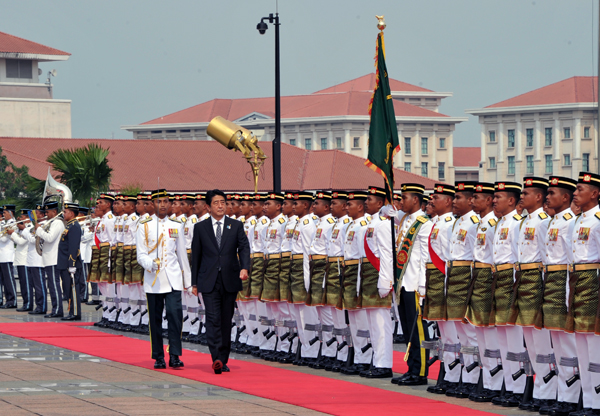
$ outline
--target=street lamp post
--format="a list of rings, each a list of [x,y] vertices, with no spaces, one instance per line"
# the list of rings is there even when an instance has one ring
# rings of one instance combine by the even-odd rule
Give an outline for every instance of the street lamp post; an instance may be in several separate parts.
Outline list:
[[[268,28],[268,25],[264,22],[266,20],[275,25],[275,137],[272,142],[273,164],[273,192],[281,192],[281,148],[280,135],[281,125],[280,102],[280,65],[279,22],[278,12],[274,15],[270,13],[268,17],[263,17],[257,27],[257,29],[262,36]]]

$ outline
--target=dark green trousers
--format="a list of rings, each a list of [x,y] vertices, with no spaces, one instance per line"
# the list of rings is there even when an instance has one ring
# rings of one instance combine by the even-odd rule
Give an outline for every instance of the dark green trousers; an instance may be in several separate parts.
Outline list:
[[[165,307],[168,324],[169,353],[173,355],[182,356],[182,341],[181,336],[183,321],[181,291],[174,290],[171,292],[158,294],[146,293],[150,332],[152,359],[164,358],[164,353],[162,333],[162,312]]]

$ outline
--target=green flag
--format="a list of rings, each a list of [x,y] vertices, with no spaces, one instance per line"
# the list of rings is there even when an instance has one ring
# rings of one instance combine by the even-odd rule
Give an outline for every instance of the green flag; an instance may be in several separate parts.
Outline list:
[[[369,105],[370,120],[368,154],[366,165],[383,176],[385,180],[387,199],[391,203],[394,183],[393,176],[393,157],[400,149],[394,109],[385,60],[385,53],[383,32],[379,32],[377,40],[375,63],[376,71],[376,83],[371,101]]]

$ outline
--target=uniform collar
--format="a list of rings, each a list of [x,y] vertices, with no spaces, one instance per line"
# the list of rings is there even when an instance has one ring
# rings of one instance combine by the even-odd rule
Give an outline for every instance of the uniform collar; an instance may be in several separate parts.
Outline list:
[[[513,210],[507,214],[502,217],[502,220],[504,220],[508,218],[513,217],[515,215],[517,215],[517,212],[515,208],[514,210]]]
[[[105,219],[103,218],[108,218],[109,215],[112,215],[112,211],[109,210],[108,212],[104,214],[102,218]]]
[[[528,218],[532,218],[536,215],[541,214],[539,213],[543,212],[543,207],[541,207],[532,212],[533,213],[528,214]]]
[[[593,215],[595,212],[599,210],[599,206],[597,205],[591,209],[587,211],[582,213],[583,218],[584,217]]]
[[[569,207],[564,210],[556,214],[555,213],[554,219],[555,219],[559,218],[563,216],[567,213],[568,213],[574,216],[572,211],[571,211],[570,207]]]

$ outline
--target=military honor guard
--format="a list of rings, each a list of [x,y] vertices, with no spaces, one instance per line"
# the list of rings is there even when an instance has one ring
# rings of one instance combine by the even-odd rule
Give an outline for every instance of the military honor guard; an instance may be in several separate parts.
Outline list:
[[[566,325],[568,298],[567,293],[571,244],[570,240],[576,217],[570,209],[573,193],[577,187],[577,181],[568,178],[556,176],[550,176],[546,199],[547,203],[547,209],[555,213],[549,221],[545,237],[545,254],[542,258],[543,266],[543,294],[542,307],[536,316],[535,329],[545,329],[550,331],[554,356],[553,362],[547,364],[549,369],[553,366],[558,366],[557,372],[557,402],[548,410],[548,414],[555,416],[566,416],[570,413],[577,411],[581,386],[575,338],[574,334],[565,332]],[[543,378],[548,376],[542,372]]]
[[[2,290],[6,300],[3,304],[1,297],[2,293],[0,293],[0,308],[6,309],[17,308],[16,289],[13,266],[15,254],[15,248],[14,243],[9,234],[3,232],[0,236],[0,274]],[[14,217],[15,209],[15,205],[10,204],[2,206],[2,212],[4,220],[1,225],[3,230],[8,230],[16,222]]]
[[[6,232],[14,243],[16,247],[13,265],[17,270],[22,301],[22,307],[17,309],[18,312],[33,311],[34,300],[33,295],[34,290],[33,286],[33,282],[27,271],[28,241],[23,235],[24,232],[30,232],[29,228],[25,222],[29,222],[28,217],[29,210],[25,209],[20,211],[18,218],[19,222],[14,228],[8,228]]]
[[[498,344],[503,362],[503,369],[505,385],[505,393],[492,399],[492,403],[506,407],[515,407],[519,405],[522,398],[525,386],[525,376],[514,380],[512,375],[519,372],[521,368],[520,362],[525,362],[526,352],[523,342],[523,334],[522,327],[509,325],[510,308],[512,303],[515,265],[518,261],[518,247],[519,233],[522,217],[517,212],[516,207],[520,199],[522,187],[519,183],[511,182],[496,182],[493,205],[498,221],[495,227],[493,260],[494,264],[491,290],[493,294],[492,310],[490,316],[490,323],[496,326],[498,338]]]
[[[394,276],[393,269],[393,254],[392,223],[379,212],[385,204],[386,198],[386,191],[382,188],[371,186],[368,190],[368,196],[365,204],[367,213],[371,216],[371,220],[367,227],[364,246],[366,259],[363,259],[361,270],[361,305],[367,314],[370,335],[373,351],[373,367],[359,374],[367,378],[390,378],[394,375],[392,371],[393,361],[393,322],[389,315],[392,304]]]
[[[28,314],[37,315],[45,315],[47,311],[47,290],[45,280],[45,275],[43,267],[43,260],[37,251],[37,244],[34,225],[30,223],[26,225],[26,231],[21,234],[28,241],[27,266],[27,273],[33,283],[34,301],[33,310]],[[39,221],[46,215],[42,205],[37,205],[35,209],[36,217]]]
[[[80,276],[82,272],[82,264],[80,254],[81,228],[77,218],[79,206],[77,203],[65,202],[63,206],[65,225],[58,246],[57,268],[61,276],[61,279],[69,283],[69,291],[67,292],[69,304],[69,314],[61,319],[69,321],[76,320],[81,320],[81,294],[82,290]]]
[[[144,270],[144,289],[148,303],[152,359],[155,360],[154,369],[166,369],[163,346],[162,329],[162,320],[163,309],[166,309],[166,315],[168,322],[169,358],[169,367],[178,368],[185,366],[179,358],[182,354],[181,332],[183,318],[181,300],[181,290],[191,290],[191,273],[186,251],[183,226],[181,222],[170,219],[167,214],[171,204],[166,191],[162,189],[152,192],[152,196],[156,214],[140,221],[136,235],[137,260]]]

